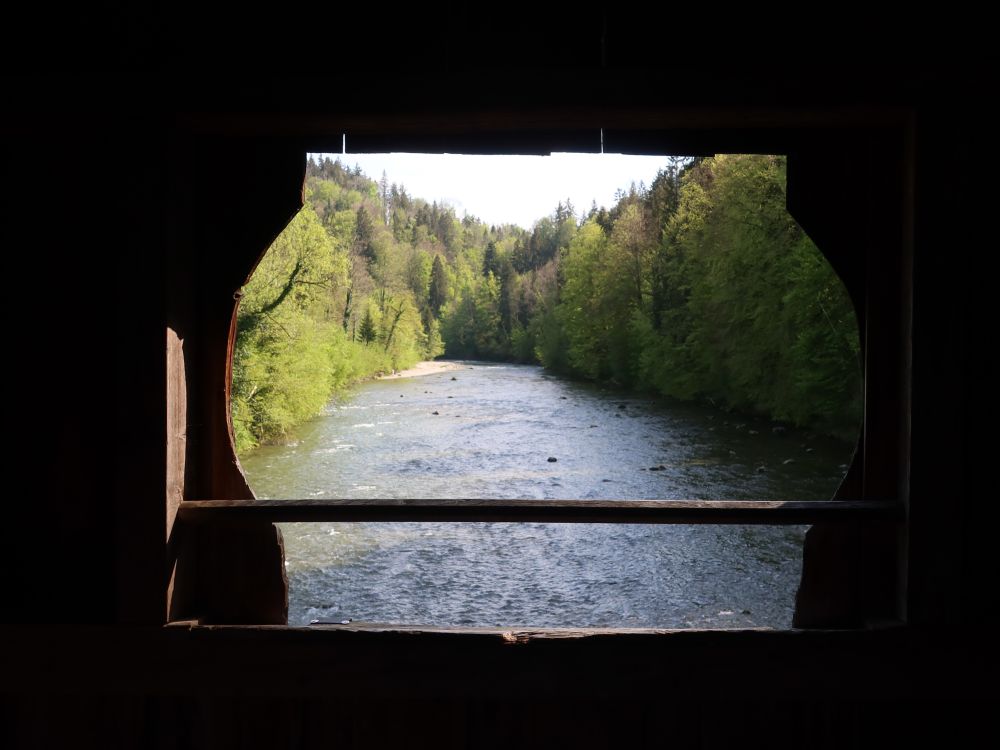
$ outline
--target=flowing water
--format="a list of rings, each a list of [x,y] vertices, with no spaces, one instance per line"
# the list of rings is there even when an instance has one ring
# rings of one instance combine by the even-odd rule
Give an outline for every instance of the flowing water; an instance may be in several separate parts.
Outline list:
[[[533,366],[459,361],[457,370],[422,377],[368,382],[330,404],[322,416],[302,426],[287,445],[261,447],[241,461],[249,481],[259,498],[497,498],[830,499],[842,478],[854,447],[767,421],[701,406],[646,398],[562,379]],[[289,625],[346,620],[423,625],[578,627],[789,627],[800,570],[804,527],[500,523],[282,523],[290,588]]]

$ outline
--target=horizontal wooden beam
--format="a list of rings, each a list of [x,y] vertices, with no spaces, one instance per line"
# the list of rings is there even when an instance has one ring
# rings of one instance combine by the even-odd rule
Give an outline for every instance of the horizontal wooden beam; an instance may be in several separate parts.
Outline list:
[[[898,521],[903,519],[903,509],[900,503],[880,501],[611,500],[529,500],[461,499],[435,500],[310,499],[306,500],[231,500],[185,501],[180,506],[177,517],[184,523],[287,522],[519,522],[667,524],[753,524],[770,525],[865,521]]]
[[[512,146],[534,134],[554,136],[553,146],[563,150],[577,141],[582,131],[603,129],[618,132],[619,137],[630,131],[674,131],[677,136],[686,131],[717,131],[712,135],[723,135],[720,131],[871,127],[900,127],[910,115],[906,108],[873,105],[828,107],[772,106],[633,106],[612,104],[595,107],[555,108],[478,108],[452,109],[446,112],[430,110],[425,106],[404,108],[388,114],[354,105],[350,111],[300,112],[291,117],[286,113],[256,113],[251,118],[242,113],[198,111],[180,114],[176,119],[177,128],[196,133],[286,136],[326,141],[332,151],[340,152],[342,134],[346,134],[347,156],[378,145],[368,137],[409,136],[426,137],[431,148],[436,144],[430,137],[458,136],[457,145],[475,145],[477,135],[503,144],[505,134],[515,136],[508,141]]]

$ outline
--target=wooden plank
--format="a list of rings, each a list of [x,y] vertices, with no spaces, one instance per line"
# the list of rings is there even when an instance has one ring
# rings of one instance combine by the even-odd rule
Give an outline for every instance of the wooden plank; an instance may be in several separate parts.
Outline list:
[[[575,500],[423,499],[390,500],[380,499],[294,499],[290,500],[231,500],[185,501],[180,505],[179,518],[186,523],[225,523],[249,521],[288,522],[351,522],[370,521],[393,522],[535,522],[673,524],[756,524],[771,525],[866,521],[898,521],[903,519],[902,505],[894,502],[873,501],[613,500]]]
[[[568,640],[628,637],[670,636],[697,633],[792,633],[808,631],[782,630],[766,627],[745,627],[726,629],[691,628],[613,627],[498,627],[440,626],[401,623],[314,621],[307,626],[287,627],[287,630],[337,633],[339,638],[349,638],[351,633],[359,637],[372,636],[390,638],[394,636],[443,636],[495,640],[506,645],[520,645],[541,640]],[[210,625],[189,621],[170,622],[164,627],[192,632],[223,632],[227,629],[261,633],[281,629],[283,626]]]
[[[240,114],[201,111],[179,114],[175,121],[178,128],[185,132],[216,135],[273,136],[278,135],[311,139],[310,148],[339,152],[341,148],[341,134],[347,134],[347,153],[359,153],[366,142],[358,136],[374,135],[463,136],[467,144],[481,134],[491,153],[501,152],[505,133],[526,134],[565,131],[571,137],[583,130],[630,131],[712,131],[710,135],[723,138],[731,132],[753,129],[780,129],[839,128],[879,125],[887,127],[898,126],[905,121],[906,111],[903,107],[885,106],[802,108],[693,107],[633,106],[624,107],[534,108],[528,119],[523,112],[509,108],[467,108],[449,112],[448,117],[412,106],[394,111],[392,116],[358,110],[290,117],[285,113],[257,113],[252,119]],[[568,138],[551,144],[549,148],[564,148]]]
[[[425,634],[499,637],[503,641],[542,639],[571,639],[610,636],[686,636],[701,634],[713,636],[718,634],[755,633],[779,634],[787,636],[823,633],[835,634],[892,631],[902,631],[906,625],[899,621],[884,621],[867,623],[860,627],[852,629],[807,629],[789,628],[783,629],[763,626],[723,628],[687,627],[668,628],[644,627],[546,627],[512,626],[481,627],[467,626],[447,626],[359,621],[314,621],[306,626],[245,625],[217,625],[205,624],[197,620],[167,622],[164,628],[195,632],[272,633],[288,631],[301,632],[319,631],[367,634]]]

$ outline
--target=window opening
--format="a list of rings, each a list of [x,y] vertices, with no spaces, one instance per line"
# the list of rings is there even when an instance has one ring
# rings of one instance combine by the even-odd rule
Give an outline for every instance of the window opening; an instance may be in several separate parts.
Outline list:
[[[377,180],[335,159],[310,160],[305,207],[263,260],[242,301],[234,371],[233,418],[244,471],[260,498],[610,498],[820,500],[832,498],[850,462],[861,400],[856,323],[845,294],[817,252],[802,252],[808,240],[789,219],[745,208],[782,200],[773,171],[784,169],[781,157],[726,156],[700,162],[660,159],[665,172],[616,193],[613,205],[578,211],[569,200],[526,232],[460,215],[445,203],[421,201],[385,173]],[[283,525],[291,595],[290,624],[357,619],[431,625],[788,627],[801,563],[802,526],[323,523]],[[701,364],[704,389],[657,371],[669,357],[707,333],[731,342],[728,362]],[[782,379],[786,399],[807,405],[762,414],[721,399],[727,378]],[[327,403],[330,388],[360,377],[438,355],[450,346],[452,355],[505,357],[513,362],[454,359],[433,375],[375,381]],[[613,293],[636,296],[617,332],[585,352],[589,320],[615,302]],[[769,322],[790,356],[746,362],[739,337],[762,335]],[[784,263],[779,287],[729,289],[767,263]],[[714,325],[683,331],[683,306],[698,294],[702,312],[719,316]],[[569,380],[522,363],[548,344],[549,364],[598,381]],[[519,308],[530,296],[555,308],[542,324]],[[696,398],[691,402],[620,389],[625,383]],[[282,357],[299,369],[284,385],[276,371]],[[263,420],[254,421],[254,399],[275,402]],[[725,199],[711,195],[718,181],[735,182]],[[766,253],[766,242],[784,241],[784,253]],[[578,328],[571,343],[565,330],[545,331],[544,325]],[[608,351],[616,344],[634,344],[632,353]],[[273,398],[267,392],[283,387],[292,395]],[[777,314],[798,305],[799,318]],[[253,441],[277,443],[246,450]],[[606,259],[617,252],[614,274]]]

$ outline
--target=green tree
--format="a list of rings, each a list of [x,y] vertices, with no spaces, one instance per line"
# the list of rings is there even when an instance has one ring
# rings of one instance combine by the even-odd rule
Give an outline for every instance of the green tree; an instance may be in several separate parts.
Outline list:
[[[434,314],[438,315],[447,298],[448,292],[448,284],[443,262],[440,255],[435,255],[432,266],[429,290],[429,305]]]
[[[492,240],[486,245],[482,267],[482,275],[485,277],[492,273],[495,276],[499,277],[500,267],[500,261],[498,257],[496,245]]]
[[[568,200],[528,229],[486,225],[468,214],[459,222],[451,206],[409,197],[403,187],[376,181],[329,158],[307,164],[306,207],[276,240],[243,291],[234,359],[233,417],[240,449],[279,437],[319,410],[332,391],[353,381],[441,354],[536,361],[553,370],[686,399],[704,399],[848,436],[857,424],[861,400],[856,319],[840,281],[785,209],[785,162],[781,157],[724,155],[690,160],[674,159],[649,185],[620,190],[611,208],[593,206],[580,226]]]
[[[355,216],[355,228],[353,242],[353,248],[355,253],[371,261],[375,259],[375,251],[373,245],[373,241],[375,237],[375,230],[373,221],[367,209],[363,205],[358,207]]]
[[[371,344],[377,338],[377,332],[374,321],[372,317],[370,308],[366,308],[358,333],[360,340],[367,344]]]

